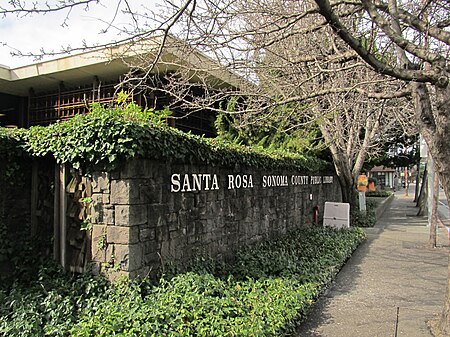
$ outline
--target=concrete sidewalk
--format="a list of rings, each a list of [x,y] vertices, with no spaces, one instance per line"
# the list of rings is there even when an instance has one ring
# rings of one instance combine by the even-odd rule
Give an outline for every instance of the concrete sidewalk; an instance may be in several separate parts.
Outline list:
[[[404,192],[397,192],[389,209],[385,211],[374,228],[367,229],[367,240],[355,252],[336,278],[329,291],[318,300],[306,320],[297,331],[296,337],[373,337],[404,336],[413,337],[432,336],[427,326],[426,322],[442,309],[446,287],[449,245],[447,232],[443,229],[438,230],[438,248],[434,249],[427,248],[428,235],[427,218],[414,216],[417,212],[412,196],[405,197]]]

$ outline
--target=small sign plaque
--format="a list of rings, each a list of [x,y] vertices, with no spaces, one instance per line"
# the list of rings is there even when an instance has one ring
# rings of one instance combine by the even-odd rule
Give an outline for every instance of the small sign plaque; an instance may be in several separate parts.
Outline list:
[[[325,202],[324,212],[323,225],[335,228],[350,228],[350,207],[349,203]]]

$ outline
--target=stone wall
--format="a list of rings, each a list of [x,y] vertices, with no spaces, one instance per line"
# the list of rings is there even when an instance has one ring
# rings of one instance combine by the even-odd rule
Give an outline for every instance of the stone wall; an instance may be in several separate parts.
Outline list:
[[[329,174],[311,176],[300,172],[268,171],[243,168],[230,169],[201,165],[178,165],[149,160],[134,160],[127,163],[120,172],[108,173],[97,173],[93,174],[92,215],[92,257],[96,271],[104,271],[113,278],[124,273],[132,277],[149,275],[156,271],[161,264],[171,261],[185,261],[195,256],[210,256],[230,259],[240,247],[265,239],[278,236],[299,227],[312,224],[314,207],[318,205],[321,212],[325,201],[340,201],[340,189],[336,178]]]

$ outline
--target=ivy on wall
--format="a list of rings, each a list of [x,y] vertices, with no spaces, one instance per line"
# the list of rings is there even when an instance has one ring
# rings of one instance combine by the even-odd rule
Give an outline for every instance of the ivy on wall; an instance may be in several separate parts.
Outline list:
[[[29,158],[21,146],[17,146],[22,142],[23,131],[0,128],[0,283],[2,283],[12,268],[12,264],[18,261],[17,256],[17,247],[21,246],[21,241],[24,237],[17,225],[17,220],[10,213],[12,208],[18,206],[12,200],[12,196],[16,190],[20,190],[29,182],[31,165]],[[27,228],[26,216],[24,216],[23,227]]]
[[[119,167],[121,163],[132,158],[143,158],[161,160],[176,163],[201,163],[229,167],[243,166],[267,169],[293,169],[309,172],[331,170],[331,164],[316,158],[299,155],[289,155],[268,151],[258,151],[244,146],[234,145],[215,139],[208,139],[180,131],[165,125],[164,120],[168,113],[167,111],[159,112],[147,109],[143,111],[136,104],[132,103],[125,106],[109,108],[94,104],[89,115],[78,115],[67,121],[54,123],[48,126],[35,126],[25,130],[1,130],[0,135],[0,158],[13,147],[13,151],[24,151],[33,157],[43,157],[51,154],[58,163],[70,163],[76,168],[111,170]]]
[[[8,129],[0,127],[0,184],[16,184],[20,181],[21,169],[27,157],[27,154],[21,145],[23,142],[23,137],[24,133],[23,130]]]

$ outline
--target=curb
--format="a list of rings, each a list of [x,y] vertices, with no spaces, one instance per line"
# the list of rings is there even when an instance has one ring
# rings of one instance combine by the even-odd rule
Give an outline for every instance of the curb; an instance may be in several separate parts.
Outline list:
[[[376,218],[376,222],[378,222],[381,217],[386,210],[388,208],[389,208],[395,196],[396,195],[392,194],[391,195],[382,201],[378,206],[375,211]]]

